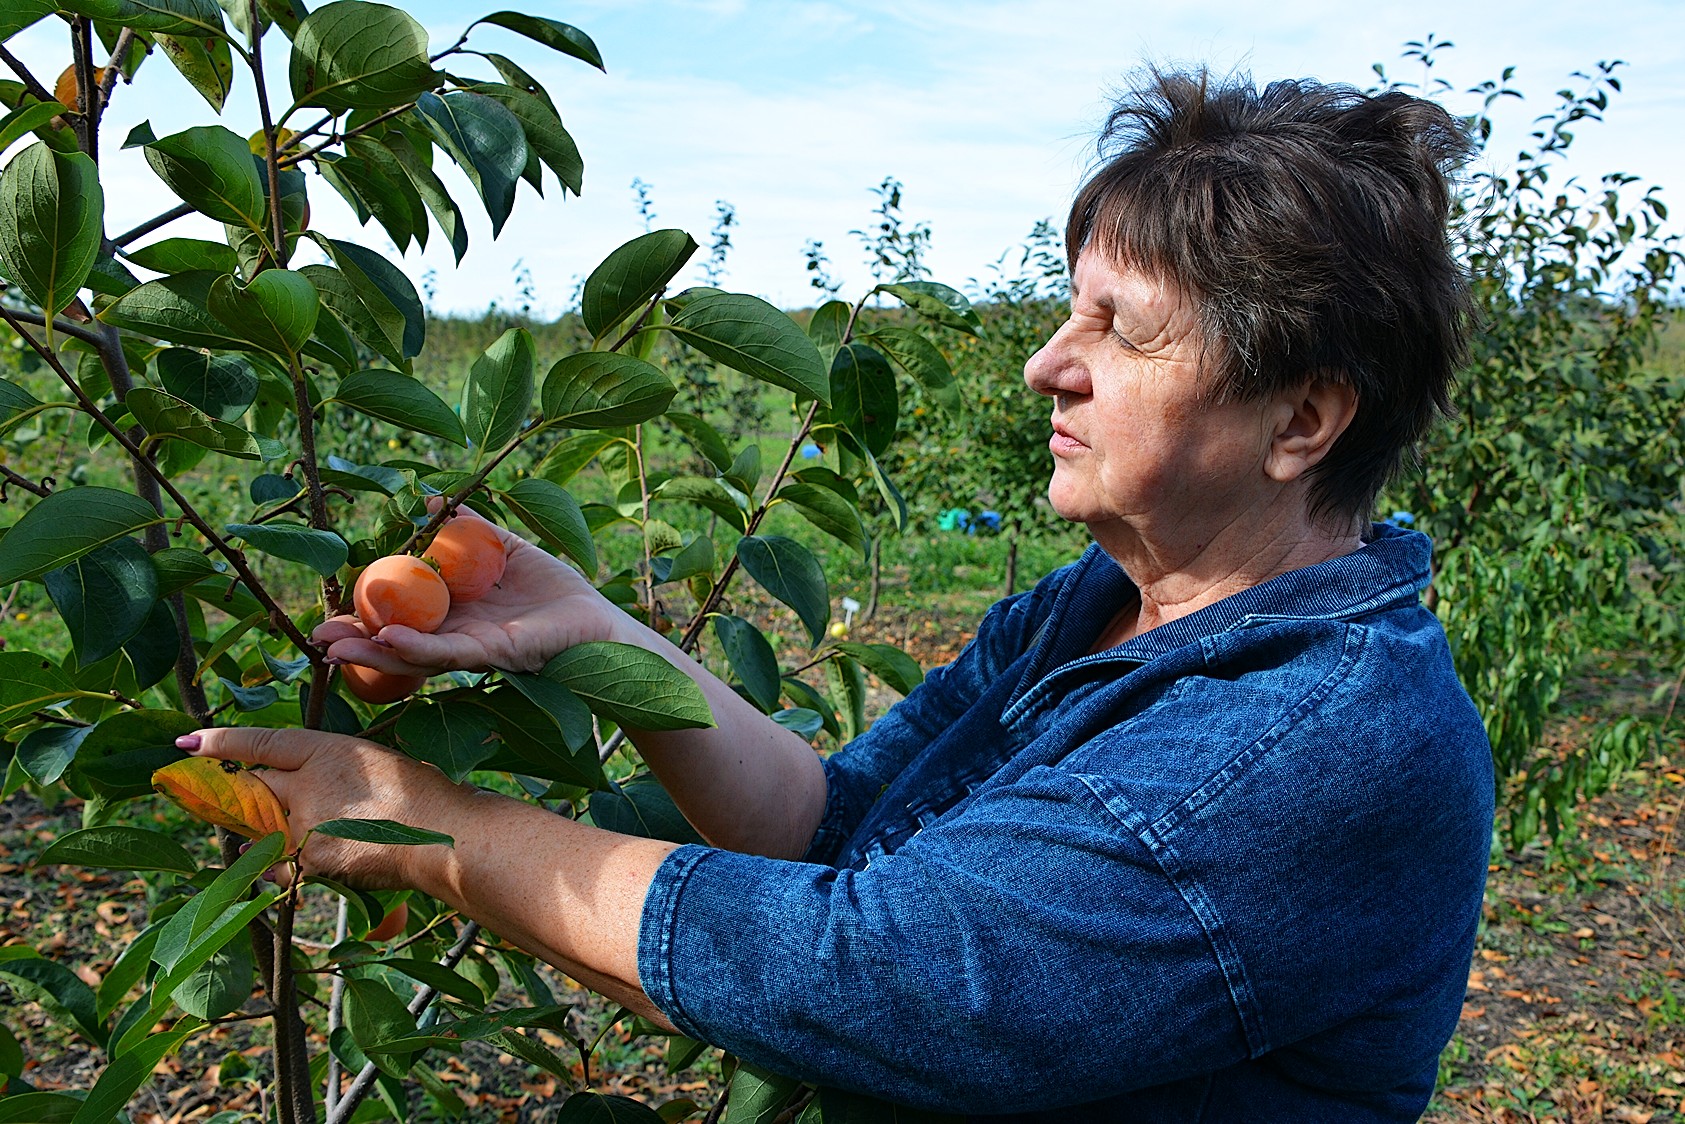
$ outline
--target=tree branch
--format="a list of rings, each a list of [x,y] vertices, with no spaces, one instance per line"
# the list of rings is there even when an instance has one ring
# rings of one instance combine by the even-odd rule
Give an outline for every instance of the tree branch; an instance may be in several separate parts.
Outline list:
[[[93,345],[99,348],[103,341],[99,332],[86,326],[59,318],[55,318],[52,324],[52,330]],[[47,327],[46,320],[41,314],[30,311],[6,308],[4,312],[23,323],[39,327]]]
[[[335,134],[310,148],[279,158],[279,166],[284,167],[291,167],[308,159],[327,148],[360,135],[414,107],[413,101],[384,112],[344,134]]]
[[[4,46],[0,44],[0,58],[18,77],[30,94],[42,102],[56,102],[55,95],[37,80],[19,59],[8,51]]]
[[[184,202],[144,222],[112,239],[113,243],[118,246],[124,246],[178,219],[194,213],[194,208]]]

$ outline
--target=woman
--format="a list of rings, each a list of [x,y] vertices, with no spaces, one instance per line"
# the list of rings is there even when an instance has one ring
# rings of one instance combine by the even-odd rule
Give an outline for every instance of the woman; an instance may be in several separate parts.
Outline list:
[[[719,724],[714,730],[632,734],[641,752],[712,848],[625,838],[450,783],[434,770],[364,742],[302,731],[205,730],[184,742],[202,754],[261,763],[298,830],[333,816],[390,817],[452,834],[455,850],[311,840],[306,868],[371,887],[416,886],[636,1011],[779,1071],[920,1106],[1046,1121],[1408,1121],[1421,1113],[1458,1014],[1479,910],[1490,833],[1492,781],[1483,727],[1455,677],[1441,630],[1417,599],[1429,576],[1426,538],[1365,519],[1376,492],[1445,402],[1468,318],[1466,292],[1446,243],[1447,170],[1465,143],[1443,110],[1401,94],[1152,74],[1121,101],[1108,126],[1108,159],[1075,199],[1067,236],[1073,277],[1071,317],[1026,367],[1026,380],[1052,403],[1053,507],[1094,535],[1083,558],[991,610],[969,648],[829,761],[596,594],[573,570],[509,534],[505,588],[457,611],[437,636],[330,621],[318,634],[332,657],[395,672],[478,667],[533,668],[572,643],[609,638],[660,651],[700,683]]]

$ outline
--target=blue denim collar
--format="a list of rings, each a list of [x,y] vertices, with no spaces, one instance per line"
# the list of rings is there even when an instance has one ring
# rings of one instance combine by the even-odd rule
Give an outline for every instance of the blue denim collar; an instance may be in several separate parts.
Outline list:
[[[1102,653],[1089,657],[1085,653],[1119,609],[1137,596],[1136,587],[1119,565],[1096,544],[1091,544],[1061,588],[1020,682],[1020,693],[1054,670],[1079,660],[1147,663],[1174,650],[1215,635],[1271,621],[1354,618],[1375,611],[1413,603],[1430,579],[1431,541],[1422,533],[1386,524],[1373,524],[1365,545],[1357,551],[1312,566],[1290,571],[1135,637]]]

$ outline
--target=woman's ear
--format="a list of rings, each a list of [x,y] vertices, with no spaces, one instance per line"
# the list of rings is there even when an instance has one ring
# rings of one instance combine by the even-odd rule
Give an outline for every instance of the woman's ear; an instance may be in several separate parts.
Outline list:
[[[1358,401],[1355,389],[1345,381],[1316,377],[1280,395],[1274,415],[1278,422],[1264,465],[1267,475],[1283,484],[1299,479],[1324,458],[1354,418]]]

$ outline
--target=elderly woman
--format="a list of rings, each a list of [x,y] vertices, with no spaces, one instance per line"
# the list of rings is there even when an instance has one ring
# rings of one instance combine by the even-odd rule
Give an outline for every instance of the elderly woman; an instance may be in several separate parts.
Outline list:
[[[658,650],[701,684],[719,724],[712,730],[631,735],[710,848],[623,837],[449,782],[435,770],[368,743],[302,731],[206,730],[183,741],[204,754],[261,763],[299,830],[333,816],[391,817],[450,833],[456,848],[389,848],[316,837],[303,853],[306,868],[366,886],[420,888],[637,1012],[781,1072],[918,1106],[1039,1121],[1414,1121],[1429,1100],[1439,1052],[1458,1020],[1490,843],[1492,777],[1483,726],[1455,677],[1443,633],[1417,597],[1430,578],[1427,539],[1365,518],[1378,491],[1445,402],[1469,317],[1465,286],[1447,245],[1447,170],[1466,144],[1445,111],[1403,94],[1153,73],[1114,110],[1102,166],[1076,197],[1069,223],[1071,317],[1025,366],[1028,385],[1051,400],[1052,506],[1093,533],[1083,557],[990,611],[971,645],[857,740],[827,760],[599,595],[575,571],[510,534],[505,588],[458,610],[437,636],[330,621],[319,634],[333,658],[393,671],[535,666],[569,645],[606,638]]]

